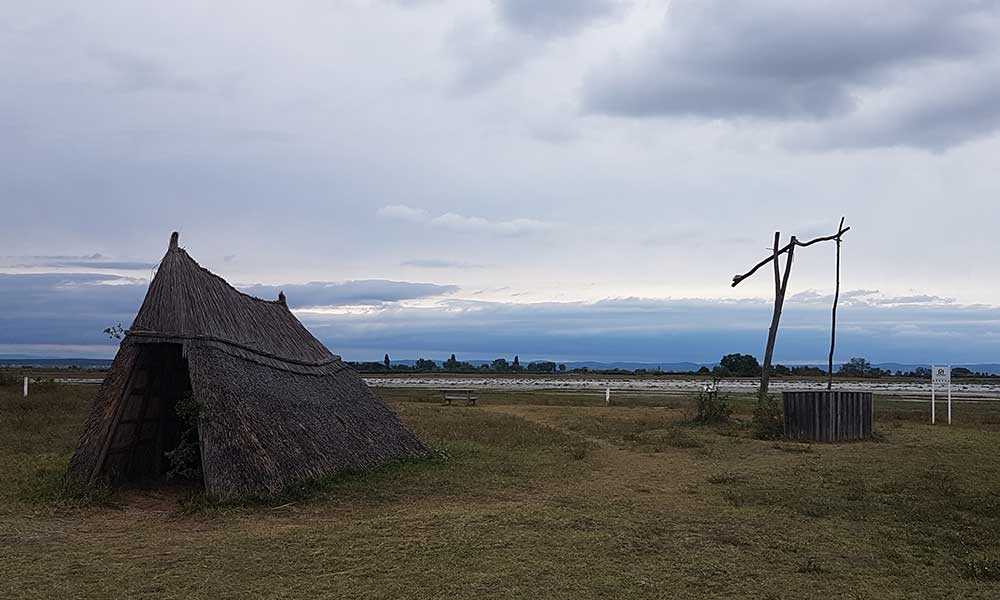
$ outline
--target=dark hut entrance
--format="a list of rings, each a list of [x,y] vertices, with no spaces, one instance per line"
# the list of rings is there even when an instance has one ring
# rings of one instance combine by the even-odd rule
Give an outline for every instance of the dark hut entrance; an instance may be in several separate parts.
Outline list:
[[[182,471],[184,476],[200,479],[200,456],[196,430],[184,416],[184,403],[190,403],[191,387],[187,361],[183,356],[181,344],[173,343],[156,343],[152,344],[137,344],[138,355],[126,389],[120,414],[107,443],[104,470],[113,482],[158,480],[167,475]]]

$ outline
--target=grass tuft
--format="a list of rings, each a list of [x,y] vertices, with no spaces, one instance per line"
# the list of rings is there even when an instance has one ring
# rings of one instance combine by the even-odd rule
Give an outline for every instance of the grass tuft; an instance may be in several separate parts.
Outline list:
[[[964,577],[980,581],[1000,581],[1000,557],[992,556],[994,557],[977,557],[969,558],[961,564],[961,571]]]

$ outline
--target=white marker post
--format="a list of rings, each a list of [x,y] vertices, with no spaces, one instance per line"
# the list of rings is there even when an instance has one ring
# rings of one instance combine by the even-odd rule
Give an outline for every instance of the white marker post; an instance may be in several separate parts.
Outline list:
[[[932,393],[931,416],[931,423],[935,424],[935,403],[936,389],[938,385],[943,385],[947,387],[948,404],[947,408],[948,424],[951,425],[951,367],[942,367],[932,366]]]
[[[948,397],[947,411],[948,423],[950,426],[952,423],[952,403],[951,380],[951,368],[949,365],[948,370],[948,389],[947,393]]]
[[[936,378],[934,374],[937,368],[932,365],[932,377],[931,400],[931,424],[935,424],[935,406]]]
[[[606,390],[605,398],[606,402],[606,406],[610,406],[611,405],[610,396],[610,389],[609,386]]]
[[[23,396],[26,397],[28,396],[28,391],[29,381],[28,377],[24,377],[23,386]]]

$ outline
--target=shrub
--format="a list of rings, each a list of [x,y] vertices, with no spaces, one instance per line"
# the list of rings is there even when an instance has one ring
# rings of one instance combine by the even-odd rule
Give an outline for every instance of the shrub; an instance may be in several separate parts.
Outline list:
[[[784,426],[783,411],[775,396],[768,395],[759,397],[753,413],[752,433],[756,439],[772,440],[780,439],[784,433]]]
[[[712,383],[702,388],[697,397],[697,411],[693,419],[697,423],[719,423],[728,421],[731,411],[728,394],[721,394],[718,387],[718,379],[714,379]]]
[[[193,397],[190,392],[186,392],[182,398],[178,400],[175,409],[182,426],[181,439],[177,447],[171,451],[165,453],[171,466],[167,474],[167,479],[182,479],[197,480],[202,477],[200,444],[197,427],[198,419],[202,411],[202,407]]]
[[[12,386],[22,382],[23,378],[19,372],[8,368],[0,368],[0,386]]]

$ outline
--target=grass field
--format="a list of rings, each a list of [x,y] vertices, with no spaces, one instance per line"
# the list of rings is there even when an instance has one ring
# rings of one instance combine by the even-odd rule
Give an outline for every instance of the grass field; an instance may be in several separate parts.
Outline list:
[[[877,441],[833,447],[752,440],[744,423],[712,428],[687,424],[691,399],[638,395],[615,398],[622,406],[603,407],[599,397],[550,392],[485,392],[480,407],[440,407],[432,391],[379,389],[423,439],[439,451],[433,460],[391,466],[373,473],[335,477],[268,502],[218,505],[185,488],[135,488],[83,499],[62,493],[59,483],[96,387],[40,385],[24,400],[16,386],[0,389],[0,598],[312,598],[1000,598],[1000,403],[961,406],[954,427],[925,425],[927,406],[879,401],[876,413]],[[738,422],[748,420],[749,400],[736,401]]]

